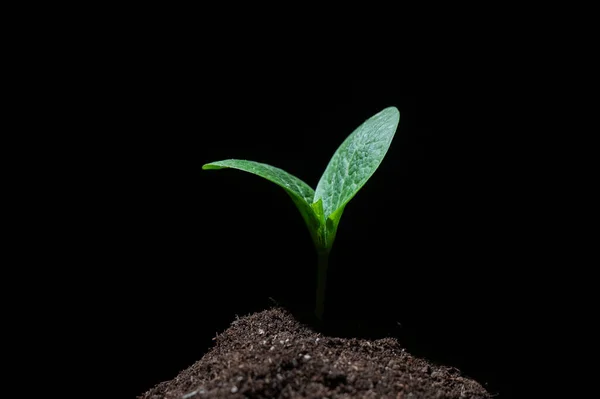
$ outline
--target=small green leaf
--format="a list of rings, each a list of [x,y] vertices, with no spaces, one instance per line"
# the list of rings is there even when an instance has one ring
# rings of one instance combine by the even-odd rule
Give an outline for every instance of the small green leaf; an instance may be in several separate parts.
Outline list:
[[[246,160],[230,159],[204,164],[202,170],[215,170],[227,168],[232,168],[248,172],[262,177],[280,186],[291,195],[300,199],[309,205],[313,202],[314,190],[306,183],[281,169],[274,167],[270,165]]]
[[[327,239],[327,243],[329,250],[331,247],[335,239],[337,233],[337,229],[342,215],[345,207],[345,205],[340,206],[335,212],[328,216],[326,223]]]
[[[368,119],[351,134],[347,138],[337,150],[331,159],[315,190],[315,200],[322,199],[324,214],[328,218],[333,214],[332,222],[336,229],[344,207],[364,185],[377,169],[387,152],[393,138],[399,122],[400,114],[396,107],[388,107]]]
[[[320,223],[321,224],[325,224],[325,218],[323,208],[322,199],[319,199],[319,200],[311,205],[312,208],[316,216]]]
[[[314,194],[314,190],[303,181],[279,168],[274,167],[270,165],[246,160],[231,159],[204,164],[202,170],[215,170],[227,168],[231,168],[240,170],[260,176],[282,187],[290,196],[292,200],[300,212],[309,230],[315,244],[318,249],[320,240],[318,235],[323,219],[321,206],[321,215],[316,215],[312,205]]]

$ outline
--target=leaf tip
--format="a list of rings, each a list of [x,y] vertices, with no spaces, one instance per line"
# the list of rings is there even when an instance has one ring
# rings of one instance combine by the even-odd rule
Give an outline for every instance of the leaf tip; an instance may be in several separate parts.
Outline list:
[[[399,123],[400,119],[400,113],[399,109],[395,106],[390,106],[385,108],[377,115],[381,115],[397,127]],[[395,133],[395,129],[394,127],[394,131]]]
[[[395,106],[389,106],[383,110],[383,112],[387,112],[393,114],[393,115],[398,117],[399,119],[400,113],[399,109]]]

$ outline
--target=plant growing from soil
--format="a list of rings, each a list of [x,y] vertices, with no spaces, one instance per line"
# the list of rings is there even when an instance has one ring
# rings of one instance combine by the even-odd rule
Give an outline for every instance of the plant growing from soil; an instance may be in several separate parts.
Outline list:
[[[262,177],[282,187],[289,195],[301,214],[308,228],[318,254],[317,288],[315,313],[318,319],[322,321],[324,310],[325,286],[329,255],[335,238],[339,223],[345,207],[374,173],[386,155],[399,123],[400,113],[396,107],[391,106],[386,108],[369,118],[351,133],[335,152],[314,190],[305,182],[281,169],[262,163],[247,160],[231,159],[204,164],[202,170],[214,170],[230,168],[245,171]]]

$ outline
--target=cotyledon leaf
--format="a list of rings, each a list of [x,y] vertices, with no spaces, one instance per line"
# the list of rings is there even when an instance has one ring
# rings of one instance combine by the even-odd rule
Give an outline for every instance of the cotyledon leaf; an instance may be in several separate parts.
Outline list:
[[[258,175],[282,187],[292,195],[298,197],[309,205],[312,204],[314,196],[314,190],[307,184],[301,180],[285,171],[267,164],[252,161],[235,159],[229,159],[220,161],[207,163],[201,168],[205,170],[231,168],[237,169]]]
[[[367,120],[351,133],[333,155],[316,188],[314,200],[323,199],[323,209],[326,219],[333,215],[336,222],[338,222],[344,207],[364,185],[377,169],[387,152],[393,138],[399,122],[400,114],[397,108],[392,106],[384,109]]]
[[[274,167],[270,165],[253,161],[234,159],[230,159],[208,163],[202,166],[202,170],[215,170],[227,168],[237,169],[257,175],[266,179],[282,187],[290,196],[304,219],[316,245],[318,240],[316,233],[321,223],[321,217],[315,213],[312,204],[314,196],[314,190],[307,184],[298,178],[279,168]]]

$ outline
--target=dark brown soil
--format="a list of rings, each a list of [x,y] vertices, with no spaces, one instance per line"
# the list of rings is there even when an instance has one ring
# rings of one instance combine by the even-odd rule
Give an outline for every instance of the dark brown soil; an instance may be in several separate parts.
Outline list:
[[[197,362],[177,375],[173,380],[162,382],[138,397],[138,399],[264,398],[389,398],[402,399],[491,398],[490,394],[477,382],[461,375],[457,369],[435,365],[423,359],[413,357],[402,349],[396,339],[388,338],[374,340],[327,337],[313,331],[300,323],[287,311],[278,307],[235,320],[227,330],[216,337],[216,345]]]

